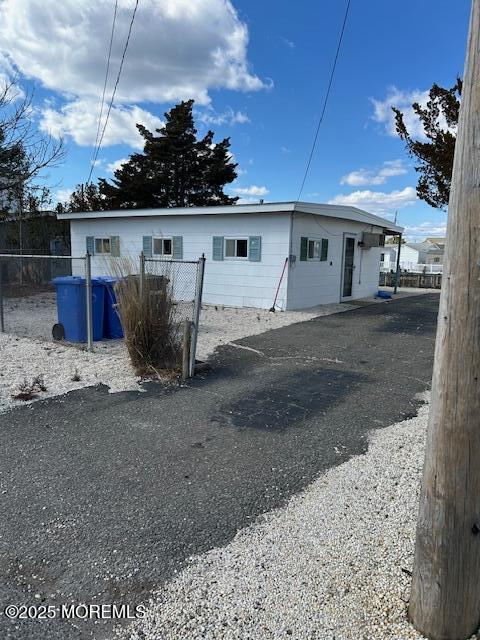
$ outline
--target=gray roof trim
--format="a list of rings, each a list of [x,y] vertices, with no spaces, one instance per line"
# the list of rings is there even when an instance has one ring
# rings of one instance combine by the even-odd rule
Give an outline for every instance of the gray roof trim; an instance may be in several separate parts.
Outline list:
[[[288,213],[298,212],[365,223],[383,228],[386,232],[403,233],[403,227],[394,224],[390,221],[355,207],[329,204],[322,204],[292,201],[292,202],[261,203],[221,206],[173,208],[143,209],[125,209],[109,211],[68,213],[58,214],[58,219],[71,220],[79,220],[109,218],[147,217],[160,216],[181,216],[204,215]]]

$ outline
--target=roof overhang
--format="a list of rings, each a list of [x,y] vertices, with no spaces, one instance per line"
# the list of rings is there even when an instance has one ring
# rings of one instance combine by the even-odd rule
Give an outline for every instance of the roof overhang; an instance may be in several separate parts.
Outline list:
[[[291,213],[295,212],[365,223],[382,228],[385,235],[397,235],[403,233],[403,228],[386,219],[355,207],[329,204],[321,204],[302,202],[278,202],[274,203],[260,203],[220,206],[146,209],[122,209],[109,211],[65,213],[57,215],[58,219],[67,220],[80,220],[113,218],[189,216],[206,215],[222,215]]]

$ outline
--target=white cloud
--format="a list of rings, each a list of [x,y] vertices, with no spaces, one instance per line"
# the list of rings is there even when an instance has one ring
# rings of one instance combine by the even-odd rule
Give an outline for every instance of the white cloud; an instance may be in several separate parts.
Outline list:
[[[80,99],[68,103],[57,110],[51,107],[45,108],[42,112],[39,125],[41,130],[49,133],[56,138],[63,136],[73,139],[78,145],[89,146],[95,144],[100,106],[99,101],[94,99]],[[103,140],[102,147],[122,143],[138,149],[143,148],[143,140],[136,128],[136,123],[141,123],[151,130],[162,126],[162,121],[151,113],[137,106],[118,106],[112,108]]]
[[[421,90],[405,91],[400,90],[393,86],[388,90],[386,99],[382,100],[371,99],[374,109],[373,120],[384,125],[386,131],[389,135],[396,136],[394,113],[391,106],[398,108],[404,115],[404,119],[407,130],[415,137],[425,139],[424,129],[412,108],[412,103],[417,102],[424,107],[429,99],[429,94],[428,90],[422,91]]]
[[[417,199],[416,190],[412,187],[407,187],[402,190],[396,190],[389,192],[380,192],[368,190],[358,191],[345,195],[340,193],[328,202],[331,204],[335,204],[352,206],[360,208],[379,215],[385,215],[394,211],[411,205],[415,203]]]
[[[229,125],[249,123],[250,119],[247,114],[240,111],[235,111],[229,107],[222,113],[216,113],[213,111],[202,111],[197,113],[197,116],[200,121],[206,124],[223,125],[227,124]]]
[[[107,164],[106,168],[107,172],[113,174],[119,169],[120,169],[125,162],[128,162],[128,158],[121,158],[119,159],[108,164]]]
[[[236,194],[241,196],[260,197],[267,195],[270,191],[264,186],[260,186],[252,185],[248,187],[240,187],[232,188],[231,191]]]
[[[362,168],[352,172],[342,177],[339,184],[346,184],[350,186],[356,186],[379,185],[383,184],[391,177],[406,174],[408,170],[404,165],[402,160],[394,160],[384,162],[382,167],[374,171]]]
[[[426,221],[416,225],[403,225],[405,230],[404,235],[409,239],[417,240],[420,239],[424,239],[427,237],[446,237],[446,222],[438,221]]]
[[[70,197],[73,192],[73,189],[69,188],[65,188],[61,189],[58,189],[54,195],[54,199],[55,203],[62,203],[62,204],[68,201]]]
[[[116,98],[117,103],[128,104],[143,102],[165,103],[192,98],[202,105],[210,102],[209,90],[222,88],[241,91],[255,91],[270,86],[252,72],[247,58],[248,28],[240,19],[230,0],[143,0],[139,6]],[[114,3],[108,0],[28,0],[3,0],[0,5],[0,50],[27,77],[39,80],[45,88],[78,98],[98,98],[102,91]],[[119,0],[115,35],[112,52],[109,96],[118,69],[135,0]]]
[[[293,49],[296,46],[294,42],[285,37],[281,36],[280,38],[283,43],[289,48]]]

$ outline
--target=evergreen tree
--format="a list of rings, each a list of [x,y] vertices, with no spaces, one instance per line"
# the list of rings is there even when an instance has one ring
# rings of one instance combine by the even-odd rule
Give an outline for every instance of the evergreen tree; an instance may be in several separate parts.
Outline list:
[[[114,173],[114,177],[111,183],[104,179],[99,180],[100,195],[104,198],[103,209],[131,208],[180,207],[234,204],[238,198],[229,196],[223,192],[224,187],[236,178],[236,166],[229,151],[230,141],[228,137],[218,143],[213,142],[214,133],[210,131],[198,141],[192,112],[194,100],[179,103],[165,114],[165,125],[155,131],[156,135],[141,125],[136,125],[145,142],[143,153],[136,153]]]
[[[396,130],[401,139],[405,142],[409,155],[418,159],[419,163],[415,168],[420,175],[417,186],[417,196],[435,208],[445,208],[448,204],[450,192],[456,136],[456,129],[458,122],[462,81],[458,78],[456,83],[452,88],[446,89],[434,84],[430,90],[429,99],[425,108],[415,102],[412,106],[423,127],[427,141],[419,140],[412,137],[406,126],[403,115],[400,110],[394,107]]]
[[[100,194],[98,186],[92,183],[84,184],[82,183],[77,185],[67,202],[57,207],[57,213],[68,212],[77,212],[100,211],[105,209],[105,205],[104,200]]]

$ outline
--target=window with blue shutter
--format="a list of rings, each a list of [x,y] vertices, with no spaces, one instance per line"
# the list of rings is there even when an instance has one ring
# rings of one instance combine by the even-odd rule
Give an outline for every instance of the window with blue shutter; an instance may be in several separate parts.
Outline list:
[[[93,236],[87,236],[86,239],[86,252],[91,255],[95,255],[95,241]]]
[[[149,258],[152,257],[152,236],[143,236],[143,240],[142,244],[144,256]]]
[[[182,260],[183,258],[183,237],[181,236],[173,236],[172,241],[172,258],[175,259]]]
[[[212,260],[222,261],[224,258],[224,237],[214,236],[212,244]]]
[[[249,261],[260,262],[261,260],[261,236],[249,236],[249,250],[248,257]]]

